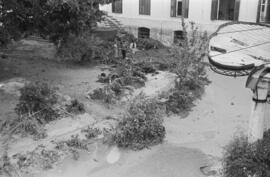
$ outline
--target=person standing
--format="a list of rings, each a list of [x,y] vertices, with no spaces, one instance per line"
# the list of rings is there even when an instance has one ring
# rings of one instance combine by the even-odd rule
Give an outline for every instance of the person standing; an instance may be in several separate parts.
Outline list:
[[[114,42],[114,56],[115,58],[119,58],[119,40],[116,38]]]
[[[135,54],[137,51],[137,45],[134,39],[133,38],[130,44],[130,48],[133,54]]]
[[[127,50],[128,46],[127,48],[128,45],[126,41],[122,41],[120,42],[122,57],[124,59],[126,59]]]

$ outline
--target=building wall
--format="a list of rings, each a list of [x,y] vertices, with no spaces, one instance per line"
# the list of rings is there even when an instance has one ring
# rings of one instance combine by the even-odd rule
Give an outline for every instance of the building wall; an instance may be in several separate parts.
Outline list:
[[[139,0],[123,0],[123,14],[112,13],[112,9],[111,4],[106,5],[99,7],[103,10],[108,12],[108,14],[118,19],[126,28],[130,32],[137,36],[138,31],[137,30],[138,27],[146,27],[151,29],[150,35],[154,38],[160,40],[164,43],[169,45],[173,40],[173,31],[181,30],[181,17],[170,17],[171,9],[171,0],[151,0],[151,15],[139,15]],[[212,0],[189,0],[189,17],[185,20],[188,22],[192,21],[196,23],[200,30],[210,33],[214,32],[218,27],[220,25],[228,21],[215,20],[213,21],[210,19],[211,15],[211,10]],[[256,22],[258,0],[241,0],[240,7],[239,17],[239,21]]]

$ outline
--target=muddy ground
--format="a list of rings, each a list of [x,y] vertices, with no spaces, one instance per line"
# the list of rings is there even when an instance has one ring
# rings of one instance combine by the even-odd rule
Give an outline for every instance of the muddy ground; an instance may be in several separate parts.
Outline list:
[[[133,177],[199,177],[207,176],[199,169],[208,166],[218,166],[222,157],[223,147],[237,134],[246,132],[251,105],[251,93],[248,89],[244,88],[246,78],[232,78],[219,75],[208,70],[209,78],[212,82],[206,89],[206,91],[201,100],[198,100],[192,111],[187,117],[173,116],[165,118],[165,125],[167,133],[165,142],[161,145],[156,146],[152,148],[137,152],[119,150],[114,147],[109,147],[98,142],[94,143],[90,152],[82,154],[80,159],[76,161],[68,157],[51,170],[36,172],[34,176],[39,177],[72,177],[76,176],[83,177],[124,177],[128,176]],[[21,139],[14,142],[10,151],[14,153],[26,151],[40,144],[46,144],[49,140],[65,138],[73,134],[82,127],[92,122],[102,120],[107,116],[113,116],[117,117],[123,110],[123,106],[116,106],[108,108],[99,103],[91,101],[86,98],[86,93],[102,85],[96,82],[98,74],[107,69],[109,66],[101,65],[80,65],[66,64],[46,59],[42,59],[35,57],[9,57],[0,59],[0,84],[4,84],[23,80],[34,81],[45,81],[58,88],[61,93],[80,100],[86,105],[86,115],[75,119],[69,118],[51,123],[48,127],[49,138],[38,142],[28,138]],[[11,115],[18,99],[18,95],[13,92],[9,93],[0,88],[0,119]],[[171,84],[171,75],[167,75],[163,73],[160,76],[150,77],[143,91],[151,93],[156,88],[159,82],[162,90]],[[108,160],[108,156],[114,158],[112,163]]]

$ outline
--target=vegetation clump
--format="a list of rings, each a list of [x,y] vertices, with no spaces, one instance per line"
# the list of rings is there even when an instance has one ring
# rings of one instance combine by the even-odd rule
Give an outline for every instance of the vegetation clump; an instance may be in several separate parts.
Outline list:
[[[70,113],[76,114],[80,114],[85,113],[85,108],[84,104],[80,102],[76,99],[72,100],[71,100],[70,104],[67,104],[66,107],[66,111]]]
[[[53,150],[48,150],[42,145],[40,145],[32,151],[31,152],[27,152],[23,154],[17,154],[12,157],[15,159],[17,159],[17,166],[18,166],[20,170],[26,170],[32,167],[39,168],[46,170],[53,168],[53,164],[55,164],[61,157],[61,156],[57,151]]]
[[[107,76],[107,75],[103,74],[103,75],[99,77],[99,81],[104,83],[107,85],[102,88],[98,88],[96,89],[91,93],[89,94],[90,98],[96,100],[101,100],[105,103],[111,104],[114,103],[122,97],[126,90],[130,91],[133,89],[130,87],[139,88],[143,86],[144,86],[147,79],[144,72],[143,72],[141,68],[135,65],[131,60],[126,60],[128,61],[123,61],[119,63],[113,72]]]
[[[132,149],[135,150],[140,150],[163,142],[163,140],[165,137],[165,127],[162,125],[163,121],[162,117],[163,113],[162,109],[159,105],[155,99],[151,99],[145,98],[144,94],[140,94],[134,99],[128,108],[127,113],[117,126],[115,131],[115,135],[113,136],[113,140],[119,147]]]
[[[247,138],[243,137],[237,138],[226,147],[226,149],[223,160],[223,177],[248,177],[252,176],[261,177],[270,177],[270,129],[264,133],[263,139],[259,140],[254,143],[249,143]]]
[[[82,133],[85,133],[85,137],[88,139],[92,139],[97,137],[102,134],[102,131],[100,129],[96,128],[95,128],[88,126],[87,128],[82,130]]]
[[[112,42],[103,40],[88,33],[84,33],[78,36],[72,35],[71,35],[67,38],[59,48],[58,51],[58,56],[62,59],[60,60],[71,61],[77,63],[91,63],[97,61],[105,63],[110,63],[109,60],[109,56],[112,56],[113,50],[113,46]]]
[[[173,51],[174,55],[177,60],[176,64],[172,70],[177,76],[175,83],[175,88],[171,90],[167,98],[166,107],[168,112],[176,113],[177,114],[181,112],[190,110],[193,105],[194,100],[200,98],[204,91],[204,87],[211,82],[208,80],[203,60],[206,55],[208,43],[207,33],[200,33],[194,23],[191,23],[191,31],[189,35],[186,30],[188,26],[182,21],[182,25],[184,33],[183,39],[180,46],[175,46]]]
[[[0,127],[0,131],[4,133],[10,134],[15,133],[35,135],[38,138],[42,138],[46,136],[45,131],[43,125],[53,120],[58,119],[59,115],[58,111],[54,109],[54,106],[57,102],[57,97],[55,93],[55,89],[50,88],[48,84],[44,83],[37,82],[33,83],[26,84],[23,88],[20,89],[21,95],[19,99],[19,103],[16,106],[15,111],[18,115],[13,115],[4,120],[1,121]]]
[[[72,135],[70,139],[63,141],[58,142],[54,143],[56,144],[55,148],[64,152],[68,152],[68,154],[71,154],[74,160],[78,160],[80,156],[79,153],[79,151],[85,150],[83,151],[88,151],[88,144],[87,140],[79,138],[79,135]]]
[[[159,49],[162,49],[166,47],[160,42],[160,41],[152,39],[153,38],[139,38],[137,41],[137,48],[141,50]]]
[[[38,122],[41,123],[46,123],[56,119],[59,115],[56,110],[52,109],[57,102],[57,98],[56,94],[55,89],[51,88],[47,83],[35,82],[34,83],[30,83],[25,85],[24,87],[20,89],[21,95],[19,99],[19,103],[17,104],[15,109],[16,113],[20,116],[27,115],[31,115],[35,116]]]

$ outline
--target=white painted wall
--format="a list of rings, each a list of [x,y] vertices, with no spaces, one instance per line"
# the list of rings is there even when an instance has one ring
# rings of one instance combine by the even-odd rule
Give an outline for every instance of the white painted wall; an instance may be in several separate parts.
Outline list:
[[[177,17],[170,17],[171,5],[171,0],[151,0],[151,15],[139,15],[139,0],[123,0],[123,14],[112,13],[111,4],[107,5],[101,6],[101,10],[107,11],[109,15],[116,17],[124,26],[137,28],[138,27],[147,27],[151,29],[156,29],[160,31],[170,31],[181,30],[181,18]],[[189,17],[186,21],[194,21],[197,25],[202,31],[207,31],[210,33],[214,32],[218,27],[220,25],[229,21],[214,20],[213,22],[211,19],[211,10],[212,0],[189,0]],[[258,0],[241,0],[240,6],[239,21],[256,22]]]

